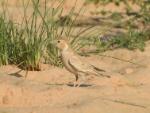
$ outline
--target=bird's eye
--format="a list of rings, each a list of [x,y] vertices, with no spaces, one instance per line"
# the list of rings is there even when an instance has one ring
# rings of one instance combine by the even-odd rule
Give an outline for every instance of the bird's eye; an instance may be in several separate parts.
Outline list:
[[[60,40],[56,41],[59,43],[60,43]]]

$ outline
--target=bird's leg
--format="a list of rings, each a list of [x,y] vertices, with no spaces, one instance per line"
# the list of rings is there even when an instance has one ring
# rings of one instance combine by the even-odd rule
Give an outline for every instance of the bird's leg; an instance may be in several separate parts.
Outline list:
[[[77,73],[75,76],[76,79],[73,86],[76,87],[78,84],[78,80],[79,78]]]
[[[80,81],[77,86],[77,87],[81,87],[79,86],[85,83],[87,81],[86,76],[85,74],[81,73],[81,75],[80,73],[81,77]]]

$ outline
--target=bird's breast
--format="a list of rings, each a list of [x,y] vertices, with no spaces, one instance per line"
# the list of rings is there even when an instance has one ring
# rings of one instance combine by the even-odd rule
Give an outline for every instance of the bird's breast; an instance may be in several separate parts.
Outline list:
[[[75,69],[71,67],[73,66],[70,66],[69,61],[69,59],[72,57],[67,53],[62,53],[62,55],[61,55],[63,63],[66,69],[72,73],[75,74],[77,73]]]

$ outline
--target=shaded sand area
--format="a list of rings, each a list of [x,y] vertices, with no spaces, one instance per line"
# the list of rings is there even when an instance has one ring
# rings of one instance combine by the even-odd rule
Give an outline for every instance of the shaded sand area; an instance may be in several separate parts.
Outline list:
[[[90,78],[88,82],[84,86],[77,88],[72,87],[66,84],[70,84],[74,81],[75,77],[64,69],[54,67],[50,67],[46,66],[45,70],[38,72],[29,72],[27,78],[24,78],[25,72],[23,71],[17,74],[13,74],[20,70],[14,66],[4,66],[0,68],[0,113],[61,113],[122,113],[150,113],[150,58],[150,42],[148,42],[144,52],[137,51],[131,51],[124,49],[118,49],[111,51],[106,52],[102,54],[104,54],[131,61],[139,65],[132,64],[127,62],[123,62],[118,60],[106,57],[101,56],[97,56],[83,57],[83,59],[97,66],[106,70],[111,74],[111,78],[107,78],[99,77]]]

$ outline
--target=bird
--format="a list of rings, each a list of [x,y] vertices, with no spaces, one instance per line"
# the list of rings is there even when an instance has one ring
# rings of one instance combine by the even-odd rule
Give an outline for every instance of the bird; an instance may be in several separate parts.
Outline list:
[[[55,40],[53,44],[55,44],[55,45],[60,51],[60,55],[65,68],[70,72],[74,74],[75,76],[75,81],[73,86],[76,87],[81,87],[79,86],[83,83],[78,83],[79,81],[79,77],[85,78],[83,79],[85,80],[86,75],[92,75],[105,77],[110,78],[111,76],[103,74],[100,72],[105,72],[105,70],[101,69],[100,69],[97,67],[93,65],[86,62],[82,61],[79,55],[73,51],[69,45],[66,40],[62,39],[57,39],[59,40]]]

